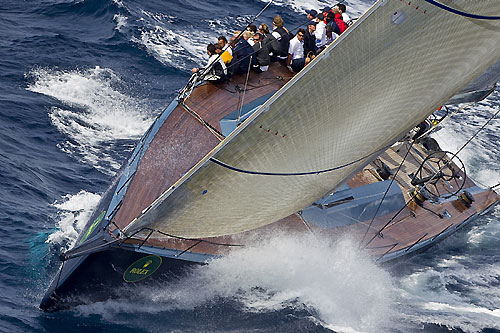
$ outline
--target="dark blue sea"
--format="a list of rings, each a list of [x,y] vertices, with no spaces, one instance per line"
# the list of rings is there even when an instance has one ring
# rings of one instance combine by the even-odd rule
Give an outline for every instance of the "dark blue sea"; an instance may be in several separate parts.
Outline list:
[[[396,266],[377,266],[349,239],[335,244],[314,244],[288,239],[271,240],[257,248],[249,248],[194,270],[186,278],[152,290],[142,290],[132,297],[85,305],[59,313],[42,313],[37,306],[59,265],[58,254],[72,244],[100,198],[143,133],[189,78],[191,68],[206,63],[206,44],[242,28],[265,6],[266,0],[239,0],[0,0],[0,332],[403,332],[500,332],[500,207],[494,209],[429,251]],[[471,177],[484,187],[500,183],[500,122],[497,118],[460,155]],[[500,94],[497,90],[485,101],[457,112],[435,136],[444,148],[455,152],[500,106]],[[290,29],[306,22],[305,10],[326,5],[324,0],[278,0],[256,21],[269,23],[275,14],[281,14]],[[357,17],[368,8],[373,0],[349,0],[347,4],[350,17]]]

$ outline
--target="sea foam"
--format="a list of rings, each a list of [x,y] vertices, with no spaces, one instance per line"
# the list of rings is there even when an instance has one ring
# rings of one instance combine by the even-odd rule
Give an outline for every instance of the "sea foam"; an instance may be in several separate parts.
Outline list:
[[[491,143],[500,140],[500,121],[494,118],[476,137],[462,149],[458,155],[465,165],[467,173],[472,179],[484,187],[493,186],[500,183],[500,165],[497,158],[500,154],[500,147]],[[497,110],[500,105],[496,102],[500,97],[500,93],[496,90],[490,97],[483,101],[469,106],[463,105],[460,111],[450,118],[445,120],[441,129],[432,135],[439,143],[442,149],[455,153],[461,149],[467,142],[486,122]],[[458,106],[449,108],[451,112],[457,111]]]
[[[40,68],[32,70],[27,76],[33,81],[27,86],[28,90],[52,97],[63,103],[63,107],[55,106],[50,108],[49,117],[53,125],[62,133],[68,136],[68,140],[58,145],[62,150],[82,161],[95,167],[102,172],[113,175],[120,165],[121,161],[116,161],[114,157],[110,154],[108,145],[120,140],[137,140],[148,127],[153,120],[153,115],[146,101],[127,95],[116,88],[121,82],[120,78],[111,70],[97,67],[83,70],[64,71]]]
[[[275,5],[288,6],[298,13],[304,13],[308,10],[313,9],[318,11],[328,6],[331,7],[336,3],[330,1],[316,0],[306,0],[302,1],[298,0],[278,0],[273,2]],[[347,6],[347,12],[351,18],[355,18],[359,16],[366,11],[369,7],[375,3],[375,0],[368,0],[364,1],[360,0],[352,0],[348,1],[337,1],[342,2]],[[261,0],[267,3],[269,0]]]
[[[52,205],[57,208],[58,213],[55,231],[49,235],[46,242],[53,244],[61,245],[68,250],[75,242],[79,234],[86,224],[102,196],[82,190],[75,195],[65,195],[59,200]]]
[[[134,291],[134,302],[116,300],[78,307],[79,312],[86,315],[98,314],[113,322],[117,320],[116,314],[124,312],[162,314],[162,317],[168,317],[169,313],[181,311],[187,313],[208,307],[214,312],[228,302],[238,304],[228,315],[235,320],[254,314],[273,313],[283,311],[291,313],[309,313],[309,320],[324,327],[341,332],[385,332],[387,325],[394,326],[391,320],[393,313],[393,283],[388,273],[374,263],[362,252],[358,249],[358,243],[349,239],[334,242],[309,235],[296,236],[276,234],[269,238],[256,240],[254,244],[232,251],[227,255],[212,261],[207,265],[194,268],[185,276],[153,290]]]

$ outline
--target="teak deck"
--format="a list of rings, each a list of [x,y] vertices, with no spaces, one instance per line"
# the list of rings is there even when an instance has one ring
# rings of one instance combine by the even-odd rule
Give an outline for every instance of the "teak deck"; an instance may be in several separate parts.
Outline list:
[[[182,105],[178,105],[172,112],[161,127],[141,161],[119,210],[112,221],[121,228],[125,227],[156,199],[161,194],[197,163],[219,143],[220,139],[185,109]],[[229,82],[215,85],[210,83],[205,83],[195,89],[185,101],[187,107],[198,114],[201,118],[215,128],[220,131],[220,120],[234,111],[241,107],[246,78],[245,74],[233,77]],[[281,88],[292,76],[288,69],[279,63],[274,63],[267,72],[259,73],[250,72],[243,103],[246,104]]]
[[[267,233],[271,230],[286,230],[296,233],[304,232],[323,233],[334,237],[347,232],[363,240],[367,248],[375,257],[410,247],[416,243],[438,236],[444,231],[456,227],[473,215],[482,211],[500,199],[493,190],[485,190],[475,196],[475,201],[469,209],[456,200],[435,204],[427,201],[424,206],[440,214],[445,210],[452,216],[442,218],[411,202],[396,218],[393,213],[375,218],[369,227],[369,220],[344,227],[324,230],[308,223],[296,214],[256,230],[230,236],[207,238],[202,241],[165,237],[155,233],[146,241],[149,245],[184,251],[188,249],[195,252],[211,254],[221,254],[228,250],[227,244],[240,245],[257,233]],[[112,221],[121,228],[125,227],[160,195],[172,185],[220,142],[220,138],[215,135],[186,109],[180,104],[172,112],[161,127],[141,161],[128,189],[120,209]],[[212,127],[220,131],[220,120],[242,106],[263,96],[280,89],[293,75],[281,64],[275,62],[266,73],[250,73],[246,92],[243,98],[246,76],[236,76],[229,82],[216,85],[205,83],[196,88],[185,101],[185,105],[197,114]],[[414,187],[411,183],[410,174],[415,172],[429,153],[419,145],[415,145],[408,155],[395,179],[402,190],[407,202],[411,201],[411,191]],[[377,159],[386,164],[394,174],[401,163],[409,145],[392,146]],[[352,188],[358,187],[382,180],[376,171],[376,165],[372,163],[346,183]],[[432,191],[442,194],[454,191],[454,183],[440,180],[435,185]],[[439,168],[435,163],[429,162],[423,172],[424,176]],[[464,189],[469,188],[476,185],[466,177]],[[388,221],[392,221],[382,232],[383,238],[378,232]],[[142,243],[141,239],[129,239],[127,243]],[[462,172],[455,166],[457,173],[464,176]]]

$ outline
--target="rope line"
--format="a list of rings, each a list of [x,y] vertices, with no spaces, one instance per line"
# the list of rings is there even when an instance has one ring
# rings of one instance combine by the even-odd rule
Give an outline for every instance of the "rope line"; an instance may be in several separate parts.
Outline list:
[[[143,242],[138,246],[139,250],[147,241],[150,237],[155,232],[168,237],[182,240],[199,242],[198,243],[190,247],[182,252],[181,254],[185,253],[188,250],[201,243],[205,243],[218,246],[235,247],[241,247],[245,245],[239,244],[233,244],[216,242],[198,238],[187,238],[166,233],[159,230],[145,227],[133,232],[131,235],[128,235],[124,232],[120,230],[121,234],[125,236],[125,238],[116,238],[103,244],[98,245],[84,250],[78,251],[73,251],[79,249],[77,248],[60,254],[60,259],[63,263],[67,260],[101,251],[106,249],[116,244],[119,248],[123,244],[129,240],[139,240]],[[138,238],[134,238],[137,234],[144,231],[149,231],[149,233],[144,239]],[[179,256],[180,254],[176,255]]]
[[[250,60],[249,62],[248,69],[246,77],[245,84],[242,97],[241,100],[237,115],[237,119],[236,124],[238,126],[240,122],[240,117],[242,108],[243,108],[245,96],[247,90],[248,82],[249,77],[252,64],[252,60],[253,56],[250,56]]]
[[[197,120],[204,126],[221,141],[224,140],[225,136],[201,117],[201,116],[189,107],[184,103],[183,102],[179,104],[183,107],[184,111],[185,110]]]
[[[471,141],[500,113],[500,109],[498,109],[496,113],[491,116],[469,139],[449,160],[452,161]],[[415,192],[411,197],[399,211],[395,213],[395,214],[376,234],[365,244],[365,248],[378,236],[382,235],[382,231],[401,213],[416,196]],[[438,170],[434,173],[433,177],[428,180],[422,187],[424,189],[434,180],[437,175],[447,164],[445,164]]]
[[[478,15],[469,13],[452,8],[434,0],[424,0],[427,2],[433,5],[442,9],[458,15],[466,17],[475,19],[488,20],[500,20],[500,16],[490,16]]]
[[[360,243],[360,245],[363,243],[378,213],[380,208],[386,197],[401,168],[407,158],[409,153],[415,142],[416,141],[412,141],[410,146],[409,146],[407,151],[404,157],[399,165],[397,170],[392,178],[390,183],[385,192],[376,210],[376,211],[371,220]]]
[[[377,151],[364,156],[358,159],[339,166],[334,167],[326,169],[316,171],[302,172],[291,173],[273,172],[268,172],[254,171],[242,169],[232,166],[221,161],[215,158],[211,157],[209,160],[221,166],[233,171],[242,173],[255,175],[274,176],[295,176],[316,175],[333,171],[341,169],[347,167],[363,160],[373,155],[385,150],[389,147],[387,145],[381,149]]]

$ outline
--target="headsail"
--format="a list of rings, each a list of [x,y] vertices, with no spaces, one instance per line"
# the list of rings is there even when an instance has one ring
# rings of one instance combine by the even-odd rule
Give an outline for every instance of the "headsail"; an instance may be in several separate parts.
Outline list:
[[[159,197],[147,211],[128,225],[125,231],[131,233],[147,227],[183,237],[207,237],[243,232],[274,222],[309,205],[361,168],[385,147],[394,142],[500,58],[500,22],[467,18],[441,9],[423,0],[404,2],[397,0],[380,0],[346,32],[318,57],[271,98],[257,111],[173,186]],[[500,0],[448,0],[447,6],[482,15],[500,15]],[[249,174],[235,169],[268,173],[291,174],[279,175]],[[233,169],[214,163],[211,158],[221,161]],[[333,169],[315,175],[314,171]],[[312,174],[293,175],[308,172]]]
[[[467,86],[456,94],[449,100],[444,104],[472,103],[480,101],[487,97],[490,93],[494,91],[497,81],[500,80],[500,61],[497,61],[496,63],[486,70],[483,74],[473,81],[468,84]]]

